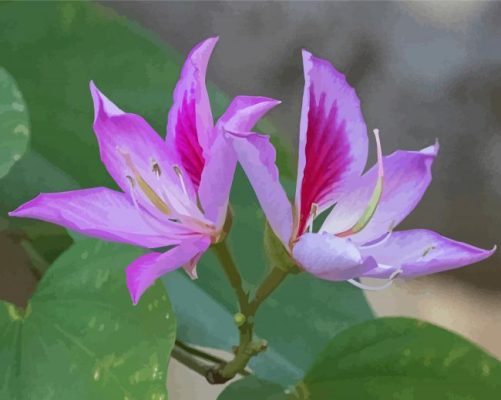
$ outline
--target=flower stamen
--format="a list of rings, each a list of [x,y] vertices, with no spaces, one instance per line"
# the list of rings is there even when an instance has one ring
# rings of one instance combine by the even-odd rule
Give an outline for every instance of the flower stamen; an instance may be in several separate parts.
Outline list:
[[[374,133],[376,141],[378,165],[378,176],[376,184],[368,205],[359,220],[350,228],[342,232],[334,234],[339,237],[347,237],[359,232],[365,228],[372,218],[381,199],[383,187],[384,176],[383,159],[381,146],[378,129],[374,129]]]
[[[313,229],[313,224],[318,212],[318,204],[316,203],[312,203],[311,207],[310,214],[311,221],[309,225],[309,232],[312,233]]]
[[[349,279],[348,282],[354,286],[364,290],[375,291],[380,291],[386,289],[391,286],[394,280],[397,276],[403,272],[400,268],[399,268],[391,274],[386,283],[382,285],[378,286],[372,286],[363,284],[358,281],[354,279]]]
[[[156,226],[153,222],[155,221],[145,217],[144,213],[148,211],[141,209],[138,203],[136,194],[135,181],[130,175],[126,175],[126,179],[128,180],[130,188],[129,194],[133,204],[139,215],[144,222],[153,229],[161,232],[162,228],[161,226]]]
[[[187,190],[185,184],[182,172],[179,166],[175,165],[174,164],[173,169],[175,173],[179,179],[182,187],[182,189],[185,195],[188,196]]]
[[[129,153],[118,147],[117,150],[124,158],[126,164],[133,174],[134,180],[138,185],[146,196],[157,209],[165,215],[169,215],[170,211],[168,207],[165,203],[159,196],[151,187],[140,174],[133,162],[131,158]]]

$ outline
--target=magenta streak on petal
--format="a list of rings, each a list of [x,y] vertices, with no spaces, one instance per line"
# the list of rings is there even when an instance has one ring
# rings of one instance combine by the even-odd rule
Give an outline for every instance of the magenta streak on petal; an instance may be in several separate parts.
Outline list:
[[[208,95],[205,82],[205,77],[208,63],[218,38],[210,38],[195,46],[188,55],[184,64],[173,94],[173,104],[169,112],[167,127],[167,135],[166,140],[170,151],[175,154],[181,168],[185,170],[190,180],[190,185],[194,190],[189,193],[193,199],[200,183],[201,176],[205,163],[206,155],[214,139],[213,119]]]
[[[307,140],[305,151],[306,161],[301,190],[301,205],[298,235],[302,234],[306,229],[310,216],[311,208],[314,203],[321,205],[326,197],[332,190],[333,186],[347,170],[351,161],[350,150],[345,121],[339,123],[337,103],[335,101],[328,111],[325,106],[325,93],[321,94],[318,105],[315,96],[315,92],[311,88],[308,118]],[[324,115],[327,110],[329,115]]]
[[[183,96],[182,106],[178,111],[178,115],[175,127],[176,132],[175,137],[176,148],[182,163],[194,186],[197,191],[200,184],[201,175],[205,164],[205,160],[203,154],[203,150],[198,141],[196,125],[196,106],[194,98],[188,102],[187,95]]]

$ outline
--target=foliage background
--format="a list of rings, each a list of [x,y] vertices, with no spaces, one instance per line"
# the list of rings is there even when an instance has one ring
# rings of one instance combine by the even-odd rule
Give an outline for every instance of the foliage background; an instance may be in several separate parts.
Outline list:
[[[419,207],[401,227],[428,227],[451,237],[487,248],[498,241],[501,215],[498,209],[501,193],[499,189],[501,138],[501,55],[497,48],[501,38],[501,5],[494,3],[309,3],[133,2],[114,2],[104,4],[152,31],[157,44],[165,43],[177,50],[170,53],[177,63],[193,44],[208,36],[220,35],[221,39],[209,67],[209,80],[227,94],[258,94],[283,99],[283,104],[269,116],[273,127],[264,124],[263,130],[281,134],[283,148],[289,150],[290,156],[282,152],[281,162],[289,167],[289,175],[294,172],[295,148],[303,81],[299,48],[304,47],[331,61],[345,73],[360,95],[368,125],[382,129],[384,150],[387,154],[398,148],[422,148],[440,138],[441,152],[434,167],[434,182]],[[501,348],[497,338],[501,333],[501,322],[492,316],[501,303],[499,255],[480,265],[417,281],[401,283],[387,293],[370,295],[371,304],[379,315],[416,315],[461,332],[501,357]],[[160,64],[150,58],[153,50],[143,50],[131,43],[122,44],[122,58],[108,59],[107,46],[117,45],[113,38],[96,36],[89,41],[88,54],[72,55],[67,68],[80,68],[79,62],[95,70],[97,63],[110,69],[102,72],[102,87],[111,98],[121,99],[124,107],[144,114],[162,134],[173,78],[160,74],[175,67]],[[76,96],[79,104],[85,104],[85,115],[75,108],[73,114],[60,116],[55,106],[47,116],[42,103],[34,111],[48,128],[54,120],[62,138],[66,129],[81,129],[82,145],[92,148],[91,128],[87,116],[91,109],[85,82],[70,82],[57,104],[71,111],[67,104]],[[1,238],[0,249],[12,262],[0,264],[0,292],[3,299],[23,303],[36,284],[28,271],[26,254],[8,238]],[[206,394],[206,386],[193,385],[186,371],[174,365],[170,370],[171,398],[194,398],[197,390]],[[81,185],[107,184],[104,171],[97,162],[97,153],[88,152],[95,173],[80,171],[77,159],[55,155],[66,162]],[[218,278],[207,267],[206,282],[214,282],[200,292],[201,296],[211,295],[223,311],[233,306],[223,295],[218,298]],[[51,247],[39,242],[49,260],[72,242],[55,229]],[[51,89],[50,81],[31,81],[27,65],[23,85],[33,92]],[[29,50],[39,55],[39,62],[52,57],[26,42],[20,50],[28,61]],[[241,203],[240,216],[249,208],[248,221],[253,221],[252,198],[245,204],[247,193],[238,193]],[[221,344],[209,341],[205,345],[227,347],[236,340],[226,336]],[[249,282],[259,278],[260,270],[246,269]],[[328,304],[347,298],[340,287]],[[141,84],[149,94],[138,99],[130,94],[141,89]],[[292,304],[288,321],[301,318]],[[73,179],[65,179],[62,189],[78,185]],[[274,318],[276,311],[263,309],[264,318]],[[253,250],[242,248],[240,256],[244,261]],[[177,287],[166,280],[171,299]],[[51,149],[42,146],[42,138],[34,140],[47,155]],[[254,241],[259,235],[260,226],[254,226]],[[218,98],[218,112],[226,99]],[[359,309],[360,320],[369,318]],[[152,98],[157,102],[154,109],[149,108]],[[326,299],[319,296],[318,304],[326,304]],[[300,294],[304,288],[288,288]],[[241,232],[247,227],[243,217]],[[55,73],[51,79],[64,79]],[[127,79],[136,73],[134,83]],[[35,21],[29,29],[37,30]],[[146,75],[136,76],[139,69]],[[38,166],[35,159],[31,172]],[[360,307],[366,307],[362,298]]]

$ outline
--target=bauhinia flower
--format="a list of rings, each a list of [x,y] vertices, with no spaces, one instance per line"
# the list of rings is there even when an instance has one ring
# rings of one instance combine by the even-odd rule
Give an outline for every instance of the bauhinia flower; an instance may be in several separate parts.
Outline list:
[[[343,76],[328,62],[303,51],[305,84],[300,125],[298,172],[294,208],[290,203],[279,181],[279,176],[275,161],[275,151],[266,136],[251,132],[231,131],[234,147],[272,229],[300,268],[326,280],[337,281],[347,280],[356,286],[367,288],[355,278],[368,277],[388,279],[384,287],[396,276],[409,277],[424,275],[460,267],[480,261],[492,255],[495,249],[485,250],[446,238],[432,231],[420,229],[393,232],[394,228],[415,208],[431,181],[431,167],[438,151],[438,143],[419,151],[397,151],[383,158],[379,141],[379,132],[375,130],[378,153],[378,163],[362,175],[368,152],[367,130],[356,93]],[[317,233],[313,233],[313,222],[317,215],[335,205]]]
[[[100,92],[91,81],[90,87],[95,111],[94,128],[100,148],[101,161],[123,192],[101,187],[60,193],[42,194],[11,212],[10,216],[34,218],[58,224],[83,234],[106,240],[128,243],[150,249],[174,246],[164,252],[150,252],[136,259],[126,270],[127,285],[135,305],[143,293],[160,276],[182,266],[192,277],[196,277],[196,263],[211,244],[220,241],[224,235],[224,225],[227,213],[229,194],[237,161],[236,156],[222,128],[237,130],[250,130],[261,117],[278,102],[269,98],[241,96],[236,97],[214,126],[205,80],[207,63],[218,38],[210,38],[196,46],[187,57],[174,93],[174,101],[168,117],[166,142],[159,136],[144,119],[137,115],[124,112]]]

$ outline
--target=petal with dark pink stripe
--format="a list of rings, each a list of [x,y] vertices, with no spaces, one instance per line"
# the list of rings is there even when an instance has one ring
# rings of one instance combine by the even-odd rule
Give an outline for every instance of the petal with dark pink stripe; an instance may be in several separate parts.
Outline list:
[[[196,191],[199,185],[206,158],[206,154],[213,140],[213,119],[205,81],[206,72],[209,59],[214,47],[217,42],[218,38],[209,38],[192,49],[182,69],[180,78],[174,91],[174,102],[169,112],[167,128],[167,142],[170,148],[174,150],[182,167],[189,176]]]
[[[298,231],[300,235],[309,224],[312,206],[316,203],[319,212],[330,206],[344,191],[349,180],[360,175],[366,163],[368,147],[368,141],[366,127],[360,107],[360,102],[353,88],[347,83],[346,78],[327,61],[317,58],[307,51],[303,51],[303,57],[305,81],[300,128],[298,174],[296,193],[296,208],[298,212]]]

